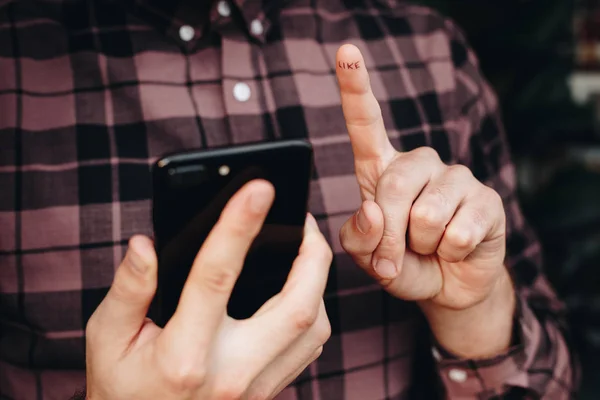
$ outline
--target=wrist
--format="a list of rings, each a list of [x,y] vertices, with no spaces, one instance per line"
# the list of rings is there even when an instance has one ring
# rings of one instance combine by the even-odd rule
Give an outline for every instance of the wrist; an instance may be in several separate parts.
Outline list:
[[[510,347],[513,334],[514,318],[516,303],[514,288],[507,270],[503,266],[503,273],[498,279],[487,297],[473,306],[463,309],[457,310],[430,303],[419,304],[429,323],[431,330],[437,341],[445,350],[460,358],[471,359],[480,359],[491,358],[507,351]]]

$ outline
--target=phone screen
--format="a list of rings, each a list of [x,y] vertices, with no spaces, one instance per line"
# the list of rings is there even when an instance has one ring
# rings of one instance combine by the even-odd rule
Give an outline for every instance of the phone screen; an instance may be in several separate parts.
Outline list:
[[[260,149],[235,148],[228,151],[207,151],[171,161],[162,166],[158,162],[154,169],[154,194],[153,215],[155,235],[155,244],[159,261],[157,294],[154,300],[152,318],[163,327],[176,310],[180,295],[194,260],[205,239],[217,221],[228,200],[246,183],[254,179],[264,179],[271,182],[275,188],[275,199],[262,229],[249,250],[243,269],[234,289],[228,307],[228,314],[235,319],[249,318],[269,299],[281,291],[302,242],[312,162],[312,154],[306,146],[277,147],[272,149],[268,147]]]

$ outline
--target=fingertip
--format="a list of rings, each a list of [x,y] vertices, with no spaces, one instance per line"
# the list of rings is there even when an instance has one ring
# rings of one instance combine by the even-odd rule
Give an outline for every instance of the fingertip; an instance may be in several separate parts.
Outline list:
[[[241,205],[245,204],[250,198],[254,197],[268,200],[274,198],[275,190],[271,182],[264,179],[252,179],[244,184],[229,200],[226,207],[232,207],[236,208]]]
[[[248,183],[245,189],[251,193],[248,194],[249,198],[249,206],[252,211],[258,214],[263,214],[267,212],[271,206],[274,199],[275,193],[273,185],[266,180],[258,179]]]
[[[350,44],[346,44],[339,47],[336,57],[336,69],[339,83],[342,91],[347,94],[357,94],[362,95],[370,92],[370,88],[369,79],[365,64],[364,59],[360,51],[356,46]]]
[[[266,197],[274,197],[275,193],[274,187],[272,183],[264,179],[254,179],[248,183],[248,185],[254,193],[258,193]]]
[[[388,280],[394,279],[398,274],[399,270],[395,262],[387,259],[379,259],[375,262],[373,267],[375,272],[380,278]]]
[[[404,257],[405,245],[405,241],[403,237],[399,237],[391,233],[387,235],[384,233],[382,238],[374,254],[372,261],[372,267],[377,275],[384,279],[393,279],[398,275],[402,265]]]
[[[345,57],[361,57],[362,59],[362,54],[359,49],[356,45],[349,43],[347,43],[340,46],[337,52],[337,58],[339,59]]]
[[[316,233],[320,232],[317,221],[316,220],[313,215],[310,212],[306,214],[305,227],[305,233]]]

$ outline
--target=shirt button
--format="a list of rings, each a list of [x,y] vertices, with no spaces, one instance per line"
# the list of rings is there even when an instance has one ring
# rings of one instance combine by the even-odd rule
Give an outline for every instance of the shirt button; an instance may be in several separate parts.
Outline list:
[[[467,379],[467,374],[464,370],[456,369],[452,369],[448,372],[448,376],[451,381],[458,383],[464,383]]]
[[[258,36],[262,35],[264,29],[263,25],[260,20],[256,19],[252,21],[250,25],[250,31],[253,35]]]
[[[217,11],[222,17],[226,17],[230,16],[231,12],[231,9],[229,3],[225,0],[220,0],[217,6]]]
[[[245,102],[246,101],[250,98],[251,94],[251,90],[248,84],[241,82],[239,82],[234,85],[233,91],[233,95],[235,99],[241,102]]]
[[[188,42],[194,38],[195,32],[193,28],[188,25],[184,25],[180,27],[179,32],[180,39],[186,42]]]

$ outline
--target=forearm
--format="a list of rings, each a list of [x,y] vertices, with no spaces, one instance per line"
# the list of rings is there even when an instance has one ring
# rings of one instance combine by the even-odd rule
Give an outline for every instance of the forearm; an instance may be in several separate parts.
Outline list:
[[[514,326],[515,294],[512,282],[506,269],[494,286],[489,296],[476,305],[463,310],[456,310],[440,307],[427,302],[421,305],[433,334],[440,346],[457,357],[468,359],[477,359],[490,358],[503,353],[510,347]]]

